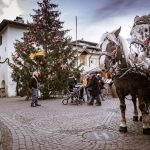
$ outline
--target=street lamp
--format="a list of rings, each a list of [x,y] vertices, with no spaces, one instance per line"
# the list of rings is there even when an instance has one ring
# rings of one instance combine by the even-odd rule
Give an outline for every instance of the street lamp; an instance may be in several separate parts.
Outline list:
[[[78,66],[78,54],[77,41],[77,15],[76,17],[76,45],[77,57],[77,68]]]

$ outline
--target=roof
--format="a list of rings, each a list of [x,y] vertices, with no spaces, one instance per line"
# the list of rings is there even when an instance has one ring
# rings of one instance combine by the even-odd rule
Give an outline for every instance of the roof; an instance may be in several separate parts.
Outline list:
[[[90,53],[88,49],[82,49],[81,52],[83,54],[89,54]]]
[[[96,51],[100,51],[100,48],[97,47],[98,43],[87,41],[81,40],[77,40],[77,42],[75,41],[72,42],[74,46],[76,46],[82,48]]]
[[[25,28],[29,26],[28,24],[23,23],[15,21],[8,20],[4,19],[0,24],[0,31],[1,31],[8,25],[13,25],[23,27]]]
[[[87,44],[93,46],[95,46],[99,43],[87,41],[81,40],[77,40],[78,45],[80,43],[82,43]],[[77,41],[73,41],[74,45],[76,42]]]
[[[88,44],[92,46],[96,46],[97,44],[98,43],[88,41],[80,40],[78,40],[78,43],[83,43]]]

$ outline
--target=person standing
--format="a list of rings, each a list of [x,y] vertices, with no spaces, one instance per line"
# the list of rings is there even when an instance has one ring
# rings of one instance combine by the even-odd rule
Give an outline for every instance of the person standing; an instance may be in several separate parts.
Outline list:
[[[89,83],[90,79],[90,75],[87,75],[86,77],[86,81],[85,92],[87,97],[87,101],[88,103],[90,99],[90,95],[89,88],[87,86]]]
[[[88,105],[93,105],[95,98],[96,100],[96,104],[95,102],[96,106],[101,106],[101,102],[99,94],[100,92],[98,80],[96,75],[94,74],[86,87],[86,88],[90,88],[90,96],[91,94],[90,101],[89,100]]]
[[[70,74],[69,76],[68,83],[68,87],[70,92],[73,92],[73,88],[74,90],[76,83],[77,85],[77,81],[73,74]]]
[[[105,86],[104,88],[105,83],[104,78],[105,77],[102,77],[102,79],[100,81],[100,95],[103,101],[105,100],[104,95]]]
[[[99,86],[100,90],[100,96],[102,100],[103,102],[104,100],[104,83],[105,85],[104,81],[104,77],[102,77],[99,75],[97,75],[98,77]]]
[[[77,85],[77,80],[72,73],[69,77],[68,82],[68,87],[70,92],[74,92],[75,87],[76,88],[80,88],[79,94],[79,98],[80,100],[83,99],[84,101],[84,89],[82,85],[82,83],[80,87]],[[73,95],[71,98],[71,103],[73,103]]]
[[[42,105],[38,104],[39,88],[38,84],[39,86],[39,80],[38,82],[39,78],[37,77],[39,77],[39,73],[35,71],[34,73],[33,71],[32,77],[30,83],[31,81],[32,93],[32,98],[31,107],[41,106]]]
[[[68,88],[69,92],[73,92],[74,89],[76,84],[77,84],[77,81],[73,74],[70,74],[68,80]],[[74,99],[72,95],[71,98],[71,103],[73,103]]]
[[[112,92],[112,87],[113,81],[111,75],[112,74],[108,72],[107,74],[107,78],[106,82],[108,85],[108,92],[106,93],[111,94]]]

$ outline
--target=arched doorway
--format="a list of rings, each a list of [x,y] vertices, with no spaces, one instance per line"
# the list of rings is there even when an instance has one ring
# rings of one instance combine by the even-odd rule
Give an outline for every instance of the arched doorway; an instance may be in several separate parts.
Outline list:
[[[5,81],[3,79],[1,83],[1,88],[5,88]]]
[[[5,97],[6,96],[5,87],[5,81],[3,79],[1,83],[0,93],[0,97]]]

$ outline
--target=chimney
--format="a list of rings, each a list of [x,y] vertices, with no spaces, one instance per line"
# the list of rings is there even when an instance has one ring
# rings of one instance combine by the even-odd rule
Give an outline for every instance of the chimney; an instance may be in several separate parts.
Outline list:
[[[21,23],[24,23],[24,21],[22,17],[19,16],[18,15],[14,21]]]

